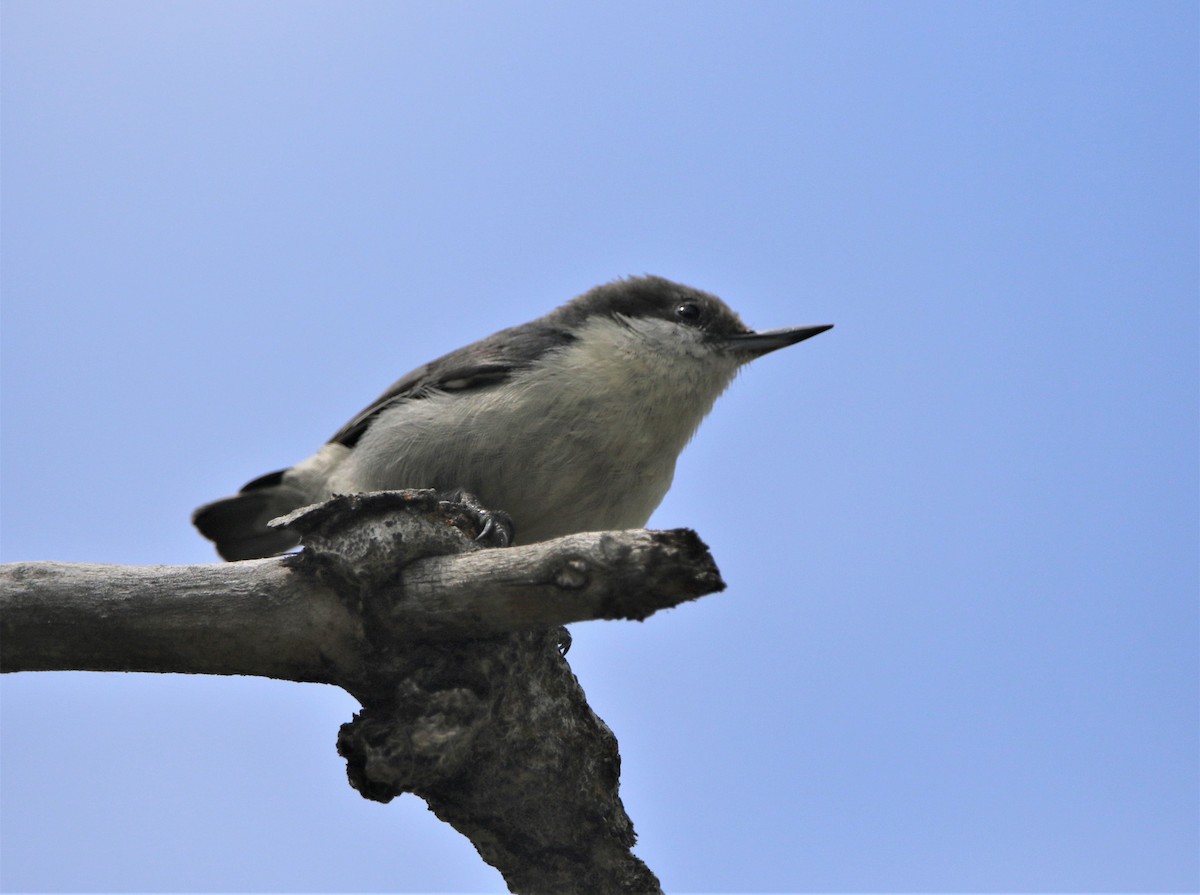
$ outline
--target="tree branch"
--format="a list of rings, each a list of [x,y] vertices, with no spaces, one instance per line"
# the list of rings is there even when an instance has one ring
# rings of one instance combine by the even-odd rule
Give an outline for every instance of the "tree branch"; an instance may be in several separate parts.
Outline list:
[[[361,670],[361,626],[330,588],[293,587],[294,576],[278,558],[231,564],[138,567],[77,563],[31,562],[0,565],[0,668],[3,672],[60,670],[131,671],[253,675],[294,681],[335,683],[333,668],[349,679]]]
[[[617,795],[619,760],[614,736],[593,712],[559,650],[562,623],[599,618],[644,619],[653,612],[725,587],[706,547],[691,530],[599,532],[495,551],[474,538],[489,530],[486,514],[469,505],[442,501],[433,491],[411,491],[342,496],[279,520],[302,535],[303,551],[286,557],[226,564],[138,567],[37,562],[0,565],[0,671],[111,670],[253,675],[339,685],[358,697],[364,708],[339,734],[338,751],[347,759],[350,781],[365,797],[385,801],[407,791],[423,797],[438,816],[469,837],[484,858],[501,871],[513,892],[660,892],[655,876],[630,851],[634,832]]]

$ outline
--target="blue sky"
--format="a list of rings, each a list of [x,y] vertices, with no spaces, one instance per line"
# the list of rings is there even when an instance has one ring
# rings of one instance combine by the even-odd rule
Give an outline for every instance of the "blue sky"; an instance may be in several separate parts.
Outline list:
[[[685,453],[655,527],[693,526],[711,547],[730,589],[642,624],[577,624],[570,664],[622,745],[622,797],[641,837],[637,850],[671,891],[1184,891],[1199,887],[1198,340],[1197,10],[1194,3],[172,3],[3,0],[2,42],[3,560],[206,563],[215,557],[187,522],[191,508],[305,456],[401,373],[458,345],[538,315],[599,281],[651,271],[721,294],[755,327],[835,323],[833,332],[756,362],[734,384]],[[333,739],[356,705],[336,688],[186,676],[25,674],[0,681],[0,886],[6,891],[504,891],[498,875],[412,797],[381,807],[349,790]]]

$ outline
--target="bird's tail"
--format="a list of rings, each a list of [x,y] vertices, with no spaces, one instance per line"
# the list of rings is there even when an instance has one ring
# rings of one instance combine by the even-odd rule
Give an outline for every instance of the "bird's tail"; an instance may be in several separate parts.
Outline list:
[[[232,561],[273,556],[297,546],[299,538],[288,530],[268,527],[267,522],[312,502],[307,494],[284,481],[285,470],[263,476],[247,484],[238,494],[203,505],[193,512],[192,521],[201,534],[214,542],[218,553],[225,560]]]

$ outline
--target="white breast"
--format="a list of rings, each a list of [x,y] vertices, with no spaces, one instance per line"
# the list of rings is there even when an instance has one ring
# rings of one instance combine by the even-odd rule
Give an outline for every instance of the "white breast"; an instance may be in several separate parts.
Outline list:
[[[435,394],[385,410],[328,478],[330,493],[409,487],[467,488],[487,506],[512,514],[519,542],[532,542],[572,532],[643,526],[672,482],[676,458],[737,370],[736,360],[715,355],[702,344],[696,331],[663,320],[616,321],[606,318],[590,321],[573,344],[552,353],[529,370],[500,385],[475,392]]]

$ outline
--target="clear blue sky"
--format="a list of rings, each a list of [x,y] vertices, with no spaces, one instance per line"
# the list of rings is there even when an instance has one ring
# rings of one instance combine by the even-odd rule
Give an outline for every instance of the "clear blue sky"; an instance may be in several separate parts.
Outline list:
[[[1198,288],[1197,11],[1195,3],[683,3],[83,2],[3,0],[3,559],[175,564],[215,558],[187,522],[191,508],[308,454],[399,374],[460,344],[538,315],[599,281],[650,271],[720,293],[755,327],[835,322],[832,332],[754,364],[731,388],[681,459],[674,487],[652,524],[694,527],[713,549],[730,589],[642,624],[578,624],[569,661],[623,749],[623,798],[641,837],[637,850],[671,891],[1168,891],[1198,887]],[[254,680],[142,675],[27,674],[2,680],[0,887],[7,891],[504,891],[498,875],[412,797],[381,807],[349,790],[333,740],[356,705],[337,689]]]

